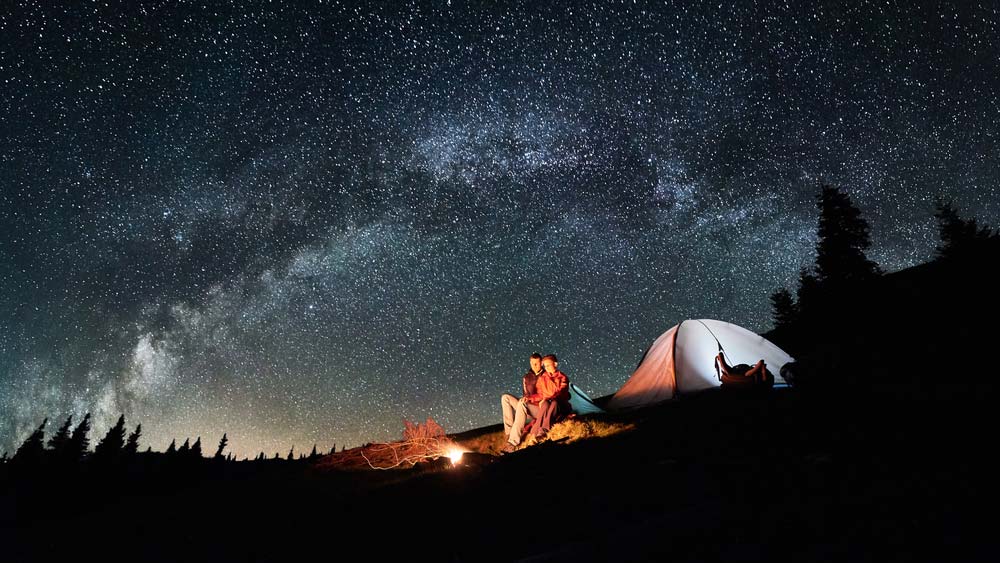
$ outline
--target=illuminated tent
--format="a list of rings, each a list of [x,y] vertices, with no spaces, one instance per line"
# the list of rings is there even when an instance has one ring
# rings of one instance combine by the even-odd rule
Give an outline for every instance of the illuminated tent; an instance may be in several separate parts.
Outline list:
[[[752,365],[761,359],[765,361],[768,371],[774,375],[776,385],[787,384],[779,374],[782,366],[793,361],[792,357],[763,337],[737,325],[716,320],[701,319],[683,321],[658,337],[649,348],[633,374],[608,402],[608,409],[618,409],[636,407],[672,399],[675,395],[721,386],[715,366],[715,359],[721,348],[729,365],[744,364]]]
[[[603,412],[603,410],[599,407],[581,390],[575,384],[569,383],[570,397],[570,402],[574,413],[582,415]]]

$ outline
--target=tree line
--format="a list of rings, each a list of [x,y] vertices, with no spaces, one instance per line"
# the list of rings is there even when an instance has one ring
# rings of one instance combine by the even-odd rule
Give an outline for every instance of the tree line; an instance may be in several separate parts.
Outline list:
[[[11,458],[6,451],[0,459],[0,463],[7,464],[14,468],[30,470],[41,467],[66,467],[84,464],[103,466],[119,464],[136,459],[139,455],[156,455],[169,460],[196,462],[207,460],[218,462],[235,462],[234,454],[225,452],[228,445],[228,435],[224,433],[214,454],[210,458],[204,455],[200,436],[192,444],[189,437],[178,448],[175,438],[163,453],[154,452],[150,446],[140,454],[139,443],[142,433],[142,425],[138,424],[132,432],[127,433],[124,414],[120,416],[116,424],[110,428],[102,439],[90,450],[91,413],[87,413],[79,424],[73,427],[73,415],[68,416],[66,420],[46,442],[45,433],[49,420],[47,416],[17,449]],[[294,461],[314,461],[322,457],[315,443],[310,454],[299,453],[296,457],[294,445],[284,457],[276,452],[273,457],[266,456],[262,451],[253,461],[277,460]],[[326,456],[337,452],[335,443]],[[246,456],[242,461],[250,461]]]
[[[769,337],[806,365],[795,365],[786,376],[794,386],[797,376],[812,375],[842,381],[863,368],[867,375],[886,376],[886,372],[901,372],[901,359],[909,357],[921,340],[916,325],[958,326],[962,336],[978,343],[977,323],[995,313],[997,302],[979,270],[1000,255],[1000,233],[972,218],[963,218],[952,202],[938,198],[934,215],[940,240],[932,261],[903,275],[887,274],[866,254],[871,245],[870,224],[842,189],[823,185],[816,201],[819,211],[815,263],[800,270],[796,289],[779,288],[770,296],[774,326]],[[922,340],[936,353],[954,355],[963,343],[956,330],[938,330]]]

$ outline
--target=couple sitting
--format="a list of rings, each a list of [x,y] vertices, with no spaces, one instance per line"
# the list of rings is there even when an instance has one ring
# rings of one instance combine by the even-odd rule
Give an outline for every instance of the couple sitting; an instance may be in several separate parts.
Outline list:
[[[535,352],[530,358],[529,363],[531,368],[522,378],[523,396],[519,399],[511,394],[504,394],[501,399],[505,437],[508,439],[500,453],[514,452],[520,444],[528,421],[532,421],[530,434],[538,439],[543,438],[550,429],[552,425],[571,413],[569,386],[568,377],[558,370],[558,358],[554,355],[543,356]]]

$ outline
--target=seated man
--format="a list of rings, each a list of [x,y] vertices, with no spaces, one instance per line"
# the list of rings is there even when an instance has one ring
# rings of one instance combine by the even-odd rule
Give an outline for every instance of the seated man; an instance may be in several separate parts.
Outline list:
[[[539,414],[538,400],[529,401],[527,397],[536,395],[536,383],[539,376],[543,373],[542,364],[542,356],[538,353],[533,353],[529,359],[530,370],[522,377],[522,388],[523,394],[520,399],[510,394],[504,394],[501,399],[501,403],[504,427],[504,434],[507,440],[501,452],[506,453],[512,452],[520,445],[523,431],[527,422],[536,419]]]

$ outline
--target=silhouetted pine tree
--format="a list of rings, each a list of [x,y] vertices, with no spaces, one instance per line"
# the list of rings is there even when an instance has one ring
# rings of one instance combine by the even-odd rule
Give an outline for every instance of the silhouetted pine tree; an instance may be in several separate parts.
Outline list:
[[[48,447],[57,458],[65,455],[67,446],[70,440],[72,420],[72,415],[70,415],[65,422],[52,437],[48,443]]]
[[[176,440],[177,439],[173,439],[172,441],[165,452],[165,453],[169,455],[173,455],[177,453]]]
[[[317,451],[317,446],[315,443],[314,446],[311,453],[310,452],[309,458],[310,460],[314,460],[318,458],[319,456],[318,452]]]
[[[138,442],[141,435],[141,424],[138,424],[134,431],[129,435],[123,450],[124,454],[130,456],[136,454],[138,449]]]
[[[88,435],[91,427],[90,422],[91,414],[87,413],[82,421],[74,430],[72,434],[67,448],[66,459],[72,462],[81,460],[89,450],[90,443]]]
[[[94,455],[94,460],[108,461],[113,460],[120,456],[125,443],[125,422],[124,415],[121,415],[116,424],[110,428],[104,438],[95,446]]]
[[[975,218],[967,220],[961,218],[952,203],[938,200],[935,214],[938,224],[941,243],[937,248],[938,258],[948,258],[971,254],[980,249],[986,242],[997,239],[998,234],[986,225],[980,227]]]
[[[877,265],[866,257],[865,252],[871,244],[869,225],[847,195],[839,189],[823,185],[818,204],[820,212],[818,232],[816,267],[816,275],[821,285],[831,288],[870,279],[882,274]]]
[[[177,453],[181,458],[186,458],[190,452],[190,441],[188,437],[183,444],[177,449]]]
[[[34,467],[41,463],[42,458],[44,454],[44,429],[47,424],[47,416],[40,425],[21,445],[17,450],[12,458],[12,462],[21,465]]]
[[[217,451],[215,454],[214,458],[219,459],[223,457],[222,453],[228,443],[227,433],[225,433],[220,441]]]
[[[331,455],[335,453],[336,453],[336,444],[334,443],[329,453]]]
[[[790,292],[784,288],[780,288],[771,295],[771,299],[774,323],[776,329],[782,329],[794,324],[798,318],[798,308]]]
[[[290,460],[294,460],[294,445],[290,450],[287,456],[287,460],[292,461]]]
[[[190,457],[196,459],[202,459],[203,457],[202,452],[202,448],[200,440],[200,435],[196,440],[196,442],[191,446],[190,453]]]

